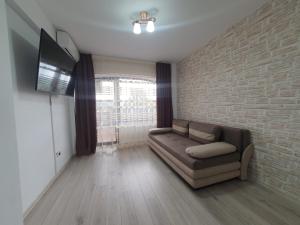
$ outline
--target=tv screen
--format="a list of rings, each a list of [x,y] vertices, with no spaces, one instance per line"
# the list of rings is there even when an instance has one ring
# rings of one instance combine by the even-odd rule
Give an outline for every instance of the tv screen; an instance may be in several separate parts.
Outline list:
[[[36,90],[53,94],[73,96],[74,94],[74,79],[72,76],[72,72],[75,65],[75,60],[67,53],[47,34],[45,30],[41,29],[40,40],[39,52],[38,63],[38,73],[36,83]]]

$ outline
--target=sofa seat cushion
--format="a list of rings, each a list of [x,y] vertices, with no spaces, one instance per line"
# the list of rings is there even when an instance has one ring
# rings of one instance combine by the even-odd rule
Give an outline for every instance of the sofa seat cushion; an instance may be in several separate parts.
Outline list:
[[[185,151],[186,148],[193,146],[199,145],[199,142],[197,142],[181,135],[171,132],[170,133],[160,134],[149,134],[149,138],[150,138],[155,142],[161,146],[167,151],[175,157],[182,162],[188,167],[194,170],[206,168],[223,164],[239,161],[241,155],[237,151],[232,153],[216,157],[213,157],[205,159],[197,159],[189,156]]]
[[[195,146],[189,147],[185,150],[188,155],[192,157],[200,159],[209,158],[222,155],[228,154],[236,151],[237,149],[235,146],[225,142],[213,142],[215,143],[206,144]]]

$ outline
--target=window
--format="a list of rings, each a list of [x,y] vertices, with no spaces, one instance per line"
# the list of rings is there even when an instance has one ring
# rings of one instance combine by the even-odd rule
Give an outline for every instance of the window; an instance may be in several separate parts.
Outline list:
[[[100,79],[96,79],[96,91],[97,113],[97,119],[98,141],[100,143],[117,142],[128,142],[129,139],[141,141],[146,137],[148,129],[156,125],[156,85],[154,81],[144,80],[121,78],[102,78]],[[144,133],[144,137],[140,135]]]

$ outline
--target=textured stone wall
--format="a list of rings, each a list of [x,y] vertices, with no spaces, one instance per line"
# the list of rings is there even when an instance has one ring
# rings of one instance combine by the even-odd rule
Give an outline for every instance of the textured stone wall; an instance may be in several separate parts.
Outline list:
[[[267,3],[253,14],[234,26],[218,37],[212,40],[204,47],[183,60],[177,64],[177,74],[178,88],[177,93],[178,117],[193,120],[210,122],[237,127],[247,128],[251,130],[254,144],[256,149],[254,158],[251,163],[250,168],[251,179],[257,182],[288,194],[292,197],[300,198],[300,51],[300,0],[280,0]]]

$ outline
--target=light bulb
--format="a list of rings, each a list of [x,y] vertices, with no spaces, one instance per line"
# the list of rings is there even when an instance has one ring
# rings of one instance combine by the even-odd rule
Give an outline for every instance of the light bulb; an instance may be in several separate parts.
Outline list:
[[[141,34],[141,27],[139,23],[137,22],[135,22],[133,26],[133,32],[136,34]]]
[[[154,32],[155,29],[154,24],[154,23],[151,19],[149,22],[148,20],[147,27],[146,28],[147,32]]]

